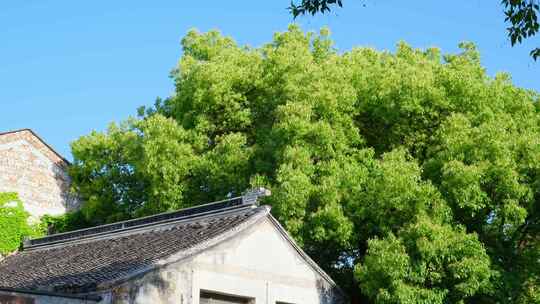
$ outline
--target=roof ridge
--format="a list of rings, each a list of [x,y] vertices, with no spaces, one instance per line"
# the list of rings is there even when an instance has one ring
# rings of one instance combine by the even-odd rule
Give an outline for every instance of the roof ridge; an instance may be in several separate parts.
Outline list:
[[[35,251],[56,248],[64,246],[84,243],[109,239],[114,238],[123,237],[135,234],[143,233],[165,229],[166,227],[182,225],[197,225],[197,227],[203,227],[207,224],[199,224],[200,221],[221,217],[231,214],[235,214],[245,210],[256,210],[259,208],[254,205],[247,205],[245,206],[238,206],[220,210],[219,212],[208,212],[207,214],[203,214],[172,220],[168,220],[151,224],[122,229],[109,232],[93,234],[80,237],[76,237],[64,240],[48,242],[48,243],[25,248],[23,251]]]
[[[206,215],[218,214],[233,209],[238,209],[245,206],[236,204],[242,200],[233,199],[211,204],[218,204],[229,203],[232,205],[206,211],[201,211],[206,207],[214,207],[209,204],[182,209],[176,211],[157,214],[145,217],[139,218],[108,224],[56,234],[35,239],[25,241],[23,250],[34,249],[38,247],[42,247],[54,244],[64,243],[89,238],[93,238],[96,236],[102,236],[132,230],[138,230],[141,228],[147,228],[167,223],[176,222],[181,220],[202,218]]]
[[[21,252],[0,263],[0,287],[51,291],[78,295],[91,294],[99,294],[110,286],[119,284],[124,281],[186,258],[218,244],[255,225],[268,216],[271,207],[249,205],[194,218],[167,223],[157,226],[152,226],[150,231],[146,228],[107,235],[100,237],[81,239]]]
[[[243,196],[231,198],[223,200],[182,209],[119,222],[99,226],[46,236],[41,238],[26,240],[23,245],[23,251],[41,248],[91,238],[93,239],[97,237],[101,238],[105,236],[135,230],[139,231],[144,228],[151,228],[165,224],[178,222],[185,220],[193,220],[203,218],[214,215],[222,214],[233,210],[256,206],[258,197],[270,195],[269,191],[263,188],[259,188],[246,192]]]
[[[168,256],[157,261],[151,264],[146,267],[134,272],[127,276],[121,277],[98,285],[97,289],[103,290],[122,283],[132,278],[137,277],[157,268],[160,268],[181,261],[202,251],[217,245],[227,240],[257,223],[264,218],[266,218],[270,213],[271,207],[265,205],[257,207],[253,206],[253,210],[250,219],[233,228],[219,234],[212,238],[198,244],[187,249]]]

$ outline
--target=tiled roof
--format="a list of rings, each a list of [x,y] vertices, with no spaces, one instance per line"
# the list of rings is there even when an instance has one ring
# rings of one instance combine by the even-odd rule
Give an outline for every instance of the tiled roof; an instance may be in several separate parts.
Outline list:
[[[194,254],[232,236],[269,215],[269,206],[257,207],[242,198],[213,204],[111,225],[35,240],[27,244],[24,250],[7,258],[0,262],[0,287],[71,293],[83,293],[95,291],[153,269],[158,266],[173,262]]]

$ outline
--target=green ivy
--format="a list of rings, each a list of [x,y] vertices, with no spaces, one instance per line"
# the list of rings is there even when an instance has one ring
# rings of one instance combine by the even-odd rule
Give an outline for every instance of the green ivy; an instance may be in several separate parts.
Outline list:
[[[16,193],[0,193],[0,255],[4,255],[18,249],[24,237],[40,235],[42,232],[41,225],[34,225],[29,224],[29,214],[25,211],[23,206]]]

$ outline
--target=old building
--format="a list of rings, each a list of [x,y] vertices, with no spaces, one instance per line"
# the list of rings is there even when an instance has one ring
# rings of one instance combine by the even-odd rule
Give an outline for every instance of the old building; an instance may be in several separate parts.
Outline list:
[[[78,201],[70,192],[70,179],[66,171],[69,163],[30,129],[23,129],[9,132],[0,133],[0,192],[17,192],[26,209],[35,219],[45,214],[58,215],[78,207]]]
[[[22,251],[7,258],[0,263],[0,303],[122,303],[235,304],[331,304],[344,302],[342,294],[331,278],[312,261],[293,241],[270,213],[269,206],[258,206],[257,199],[268,194],[267,190],[259,189],[244,196],[173,212],[66,233],[27,241]]]

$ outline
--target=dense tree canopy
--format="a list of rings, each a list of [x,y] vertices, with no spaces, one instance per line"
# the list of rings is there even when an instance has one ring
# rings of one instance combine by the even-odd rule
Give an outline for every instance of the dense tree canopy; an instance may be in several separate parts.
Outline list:
[[[507,30],[509,39],[512,45],[519,44],[525,39],[535,36],[540,31],[540,24],[537,17],[540,13],[540,0],[501,0],[500,3],[504,6],[505,21],[510,24]],[[301,15],[309,14],[314,15],[318,13],[324,14],[331,11],[334,7],[343,7],[343,0],[302,0],[300,1],[292,1],[289,10],[293,16],[295,18]],[[540,48],[535,48],[529,54],[536,60],[540,55]]]
[[[354,297],[361,295],[374,303],[537,303],[540,299],[540,120],[537,93],[515,87],[506,74],[488,77],[473,44],[462,43],[462,53],[442,55],[438,49],[416,50],[401,42],[394,54],[361,47],[342,53],[334,49],[326,29],[318,36],[293,26],[288,31],[275,34],[273,41],[259,48],[243,47],[216,32],[189,32],[182,41],[183,55],[172,74],[176,87],[175,94],[139,112],[140,116],[112,126],[105,132],[94,132],[72,143],[74,163],[71,169],[74,185],[88,203],[80,213],[92,225],[189,206],[237,195],[252,186],[266,186],[274,193],[264,202],[273,206],[272,211],[305,250]]]

